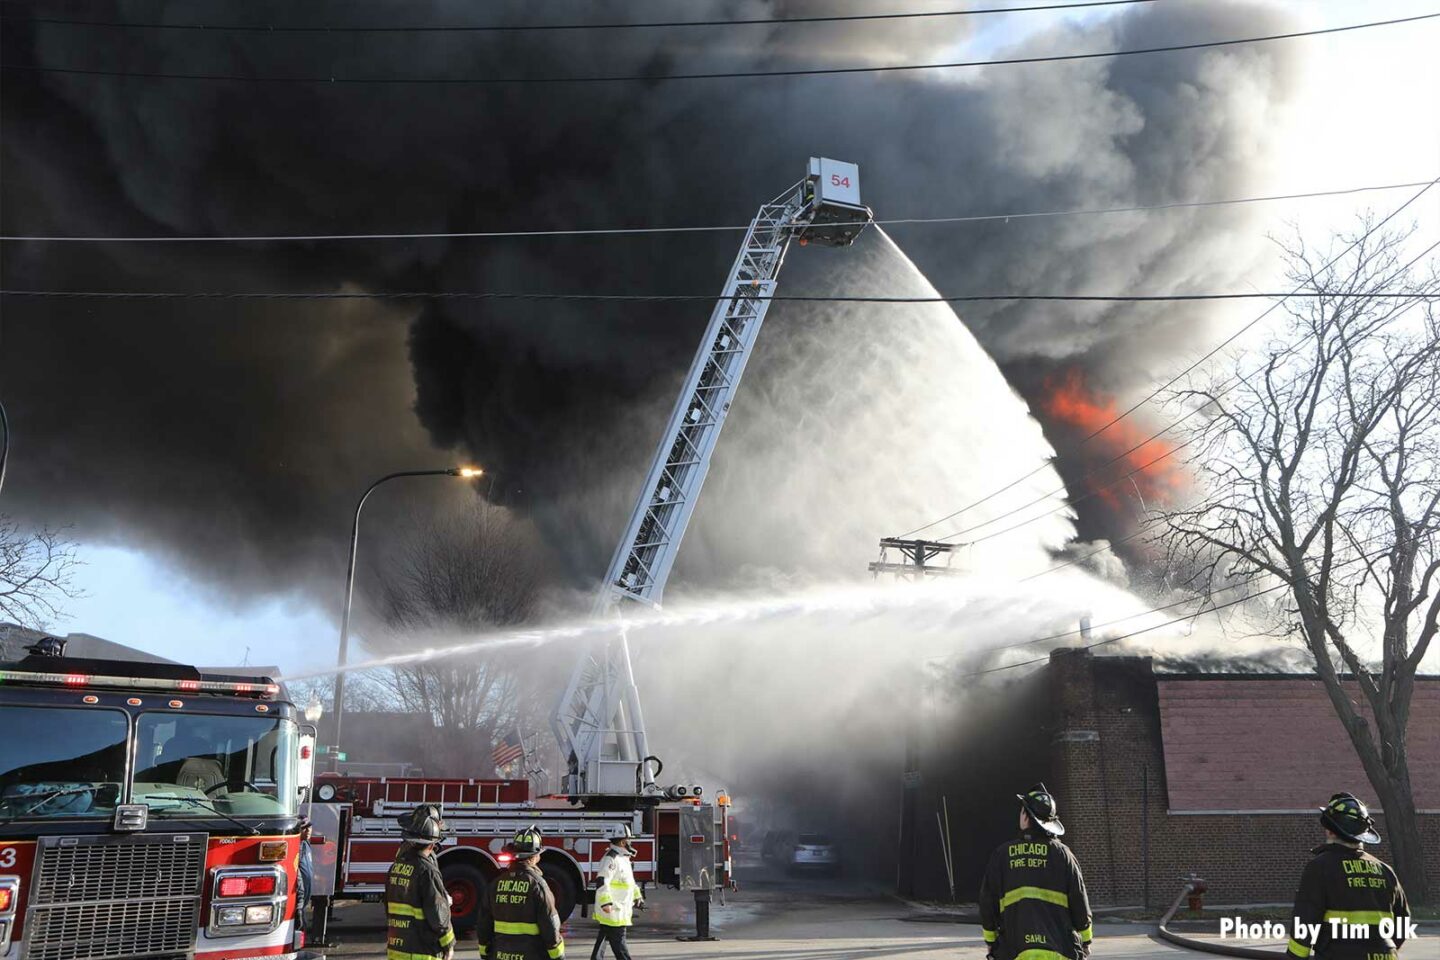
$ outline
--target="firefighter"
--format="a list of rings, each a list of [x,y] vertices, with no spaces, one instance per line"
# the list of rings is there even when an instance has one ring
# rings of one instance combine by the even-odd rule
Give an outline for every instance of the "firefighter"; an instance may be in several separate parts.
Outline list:
[[[450,903],[434,852],[444,835],[445,825],[437,805],[423,804],[400,817],[402,845],[389,871],[386,889],[388,931],[387,960],[453,960],[455,936],[451,921]]]
[[[542,839],[540,832],[534,825],[517,834],[506,848],[513,858],[507,869],[496,878],[485,897],[481,897],[479,921],[477,927],[480,955],[483,960],[551,960],[564,957],[564,943],[554,898],[539,868]]]
[[[1092,919],[1083,876],[1074,854],[1057,839],[1065,830],[1058,817],[1056,801],[1042,782],[1020,796],[1019,837],[997,848],[990,858],[982,883],[978,906],[989,960],[1062,960],[1084,960],[1089,954],[1092,936]]]
[[[310,841],[312,834],[312,821],[307,817],[301,816],[298,823],[299,829],[299,850],[296,867],[296,899],[295,918],[297,930],[303,934],[308,930],[312,915],[311,910],[311,892],[313,888],[313,856],[310,847]],[[297,960],[318,960],[319,955],[309,951],[303,951],[297,954]]]
[[[599,925],[590,960],[600,960],[604,946],[608,944],[616,960],[631,960],[626,941],[626,929],[632,924],[633,910],[643,907],[644,897],[635,880],[631,861],[636,853],[630,826],[622,824],[611,837],[611,845],[600,861],[596,874],[595,919]]]
[[[1304,869],[1294,903],[1287,957],[1302,960],[1313,955],[1320,960],[1378,960],[1395,957],[1407,934],[1409,912],[1406,896],[1392,867],[1364,850],[1364,844],[1381,842],[1365,804],[1350,793],[1336,793],[1319,812],[1327,842],[1312,850],[1314,857]]]

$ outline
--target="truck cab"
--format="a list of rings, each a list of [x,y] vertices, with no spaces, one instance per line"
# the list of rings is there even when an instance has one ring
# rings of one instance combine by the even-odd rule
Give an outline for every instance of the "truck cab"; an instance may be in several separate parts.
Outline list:
[[[35,654],[15,663],[0,663],[0,959],[113,960],[150,957],[241,958],[292,957],[303,941],[295,922],[295,883],[299,857],[300,735],[295,706],[279,698],[279,686],[269,679],[210,674],[178,664],[94,660]]]

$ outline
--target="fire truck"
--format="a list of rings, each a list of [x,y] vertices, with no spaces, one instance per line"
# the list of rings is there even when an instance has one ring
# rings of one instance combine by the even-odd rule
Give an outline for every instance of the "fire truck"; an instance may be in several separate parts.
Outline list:
[[[540,867],[554,895],[560,916],[567,919],[577,907],[593,902],[592,884],[611,837],[624,825],[635,835],[634,873],[640,884],[693,887],[702,871],[709,872],[714,882],[724,886],[730,878],[729,850],[724,840],[730,798],[722,792],[710,803],[702,802],[700,787],[686,787],[686,798],[646,804],[630,796],[627,807],[582,806],[561,795],[533,796],[529,780],[492,780],[355,777],[323,773],[316,776],[315,801],[307,806],[315,828],[311,840],[315,874],[315,896],[336,900],[383,899],[387,873],[402,843],[397,817],[422,803],[440,804],[448,831],[436,853],[446,888],[451,897],[453,923],[462,932],[473,928],[485,886],[512,860],[505,846],[522,829],[536,825],[544,836]],[[322,899],[318,911],[323,920],[330,904]]]
[[[718,437],[776,289],[777,279],[790,244],[849,247],[874,217],[860,199],[858,166],[840,161],[811,157],[804,178],[761,207],[748,228],[664,432],[593,609],[594,618],[615,628],[583,651],[551,720],[566,768],[558,794],[532,798],[528,781],[319,776],[312,805],[317,895],[342,899],[382,896],[386,872],[400,844],[398,817],[421,803],[439,803],[451,831],[438,856],[459,929],[474,925],[477,901],[486,883],[508,862],[504,843],[524,826],[538,825],[546,839],[541,865],[564,916],[589,900],[594,870],[616,828],[627,824],[637,837],[636,880],[694,890],[702,938],[710,890],[732,883],[727,817],[729,802],[723,791],[708,804],[701,788],[655,782],[663,766],[650,752],[625,632],[627,612],[657,607],[706,476]]]
[[[294,919],[298,851],[298,813],[310,752],[293,705],[280,699],[280,687],[269,679],[211,674],[178,664],[125,662],[65,657],[62,641],[45,640],[20,662],[0,664],[0,958],[7,960],[106,960],[192,957],[198,960],[293,957],[303,941]]]

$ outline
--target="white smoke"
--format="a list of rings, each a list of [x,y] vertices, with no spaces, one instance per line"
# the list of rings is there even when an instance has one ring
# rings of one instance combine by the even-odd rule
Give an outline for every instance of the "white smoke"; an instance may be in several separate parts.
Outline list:
[[[944,516],[1025,473],[1035,474],[991,501],[916,535],[933,539],[985,522],[1064,486],[1046,462],[1053,452],[1024,404],[952,309],[946,304],[780,303],[773,304],[714,455],[713,466],[677,561],[673,586],[707,587],[846,580],[863,578],[883,536],[900,535]],[[642,481],[678,386],[678,372],[667,371],[641,412],[576,456],[576,464],[611,463],[610,470],[591,469],[581,493],[547,512],[546,525],[613,544]],[[782,296],[938,296],[935,289],[882,233],[871,231],[849,250],[792,249],[782,280]],[[1059,496],[957,539],[957,543],[1035,516],[1038,522],[956,553],[955,563],[963,568],[1028,573],[1040,568],[1073,531]]]

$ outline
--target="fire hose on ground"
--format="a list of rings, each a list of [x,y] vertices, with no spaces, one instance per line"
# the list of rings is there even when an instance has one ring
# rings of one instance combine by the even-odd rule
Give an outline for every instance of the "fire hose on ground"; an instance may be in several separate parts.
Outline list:
[[[1284,951],[1235,945],[1183,936],[1172,931],[1167,927],[1184,901],[1192,900],[1192,909],[1199,909],[1199,901],[1206,889],[1205,882],[1195,876],[1186,879],[1178,896],[1160,921],[1157,933],[1163,939],[1179,947],[1220,955],[1258,960],[1276,960],[1285,956]]]

